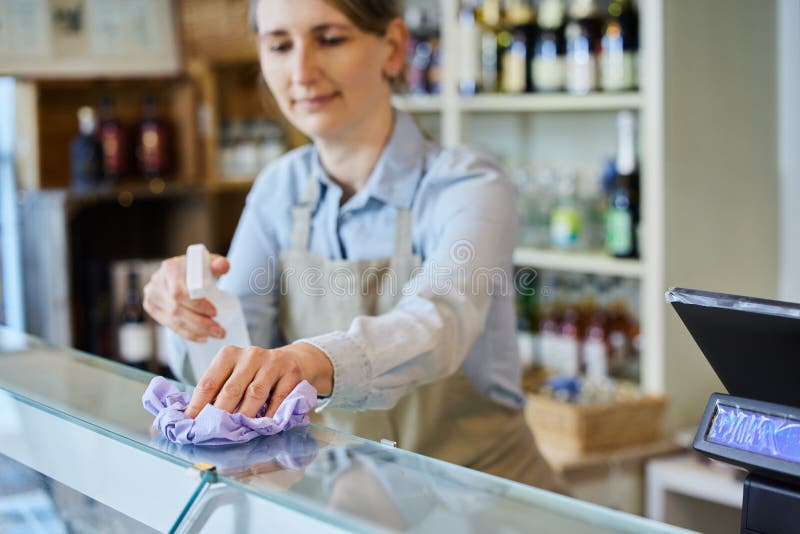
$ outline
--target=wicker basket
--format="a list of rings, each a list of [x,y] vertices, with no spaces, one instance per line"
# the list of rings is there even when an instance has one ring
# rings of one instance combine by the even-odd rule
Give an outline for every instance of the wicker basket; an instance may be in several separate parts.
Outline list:
[[[526,419],[533,430],[537,440],[543,447],[560,450],[569,453],[581,453],[600,450],[606,450],[653,441],[659,437],[663,415],[666,407],[666,397],[652,396],[598,405],[582,405],[558,401],[551,398],[529,394],[525,412]]]

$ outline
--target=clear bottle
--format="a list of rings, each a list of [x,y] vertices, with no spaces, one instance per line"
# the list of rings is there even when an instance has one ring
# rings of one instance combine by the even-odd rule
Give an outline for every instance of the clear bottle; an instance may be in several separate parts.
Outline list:
[[[214,319],[225,331],[226,335],[223,339],[209,337],[205,343],[187,341],[189,361],[195,378],[199,380],[221,348],[226,345],[231,345],[239,347],[246,347],[250,345],[250,339],[241,305],[237,297],[233,294],[219,289],[210,269],[210,256],[205,246],[201,244],[194,244],[187,249],[186,260],[186,286],[191,299],[206,298],[214,305],[217,313]]]
[[[458,18],[459,55],[460,60],[458,85],[460,93],[464,95],[474,95],[478,89],[478,80],[480,69],[480,30],[477,13],[477,8],[475,0],[462,0]]]
[[[604,26],[603,31],[600,61],[600,87],[605,91],[622,91],[635,89],[638,85],[639,19],[632,0],[611,0],[608,5],[607,16]]]
[[[566,50],[564,20],[564,7],[563,0],[542,0],[539,6],[537,19],[538,29],[534,47],[531,69],[532,77],[532,83],[536,91],[545,92],[563,91],[565,84],[565,54]]]
[[[581,214],[578,206],[576,188],[576,177],[573,173],[561,177],[559,188],[559,201],[557,207],[553,210],[550,221],[550,230],[551,246],[560,249],[575,249],[581,241],[582,223]]]
[[[127,364],[142,369],[148,369],[154,353],[153,332],[151,325],[147,320],[143,309],[139,276],[134,267],[130,266],[127,278],[127,288],[122,313],[122,320],[118,334],[118,340],[120,359]]]
[[[598,70],[597,59],[601,49],[601,41],[602,21],[595,0],[572,0],[569,11],[569,20],[565,29],[566,45],[566,87],[568,92],[575,94],[586,94],[597,89],[598,85]]]
[[[531,89],[529,68],[534,29],[533,24],[533,11],[528,0],[509,0],[506,5],[506,23],[509,28],[510,42],[501,50],[501,83],[503,91],[509,93],[523,93]]]

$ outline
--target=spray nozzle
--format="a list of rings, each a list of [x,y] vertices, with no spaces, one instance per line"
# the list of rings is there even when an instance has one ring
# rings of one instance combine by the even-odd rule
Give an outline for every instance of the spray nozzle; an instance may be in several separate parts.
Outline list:
[[[187,247],[186,260],[186,285],[191,299],[206,298],[209,288],[215,283],[211,272],[210,259],[210,255],[204,244],[194,244]]]

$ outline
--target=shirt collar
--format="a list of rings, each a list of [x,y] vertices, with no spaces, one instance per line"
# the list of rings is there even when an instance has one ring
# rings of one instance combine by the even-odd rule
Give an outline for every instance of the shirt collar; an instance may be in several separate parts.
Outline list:
[[[400,208],[410,208],[418,185],[424,170],[424,148],[426,141],[422,133],[408,113],[394,109],[394,126],[390,137],[364,188],[348,201],[346,206],[354,208],[364,205],[371,196],[387,204]],[[315,148],[312,170],[324,186],[338,188],[328,176],[321,164],[318,152]]]

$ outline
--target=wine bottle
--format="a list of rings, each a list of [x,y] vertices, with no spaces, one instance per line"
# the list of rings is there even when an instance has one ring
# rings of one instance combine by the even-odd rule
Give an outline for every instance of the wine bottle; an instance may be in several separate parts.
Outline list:
[[[157,102],[153,96],[149,95],[143,99],[143,118],[140,124],[137,154],[139,159],[140,169],[145,178],[163,178],[172,171],[172,145],[170,129],[167,123],[158,117],[158,107]]]
[[[616,164],[615,184],[609,199],[609,205],[606,217],[606,250],[612,255],[618,257],[638,257],[637,227],[640,219],[639,194],[639,174],[636,159],[635,139],[636,123],[636,115],[630,111],[623,111],[618,114],[618,142]]]
[[[621,91],[635,89],[638,85],[637,67],[639,43],[639,27],[638,14],[630,0],[611,0],[608,7],[608,14],[603,31],[600,61],[600,86],[605,91]]]
[[[100,120],[98,128],[98,137],[102,145],[103,155],[103,172],[105,179],[111,181],[125,176],[128,170],[129,150],[128,142],[125,130],[115,114],[113,96],[106,94],[101,98],[100,107]]]
[[[127,288],[122,313],[122,322],[119,329],[119,354],[124,363],[142,369],[147,369],[153,356],[153,333],[151,327],[146,318],[142,304],[139,282],[139,275],[132,266],[127,274]]]
[[[534,47],[531,71],[532,75],[532,80],[535,90],[545,92],[564,90],[565,80],[564,68],[566,47],[564,31],[564,7],[563,0],[543,0],[539,7],[537,20],[538,32]]]
[[[480,91],[487,93],[499,91],[499,60],[498,37],[501,21],[501,9],[500,0],[484,0],[480,13],[481,30],[480,35]]]
[[[97,119],[95,112],[91,107],[83,106],[78,111],[79,133],[70,143],[70,159],[71,181],[73,188],[80,191],[85,191],[103,184],[102,176],[103,154],[102,147],[96,136]]]

